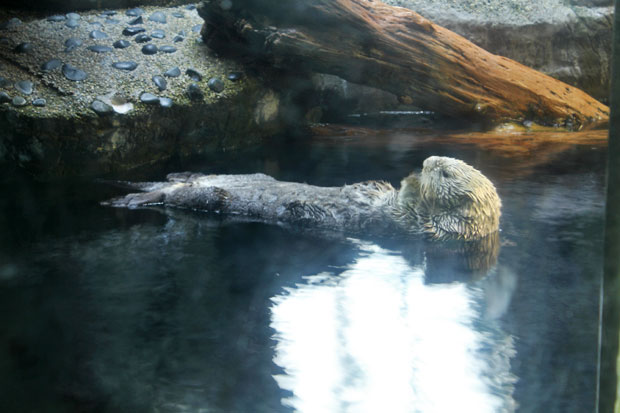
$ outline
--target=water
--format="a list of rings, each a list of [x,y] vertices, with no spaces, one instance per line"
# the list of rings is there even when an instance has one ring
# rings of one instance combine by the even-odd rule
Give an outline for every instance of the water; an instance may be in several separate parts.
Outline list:
[[[97,204],[123,191],[89,180],[63,180],[41,185],[24,176],[11,177],[1,184],[0,222],[0,410],[8,412],[421,412],[471,411],[480,412],[592,412],[595,402],[598,308],[602,255],[605,149],[601,144],[575,145],[535,139],[534,146],[502,144],[483,134],[456,139],[415,131],[381,135],[361,129],[355,132],[273,144],[241,153],[223,153],[208,159],[178,162],[116,178],[161,179],[167,172],[183,170],[223,173],[265,172],[280,179],[336,186],[368,179],[386,179],[395,185],[430,154],[456,156],[481,169],[496,185],[504,204],[499,254],[494,244],[479,262],[460,252],[418,240],[354,239],[338,234],[318,234],[267,224],[230,221],[221,217],[179,211],[110,209]]]

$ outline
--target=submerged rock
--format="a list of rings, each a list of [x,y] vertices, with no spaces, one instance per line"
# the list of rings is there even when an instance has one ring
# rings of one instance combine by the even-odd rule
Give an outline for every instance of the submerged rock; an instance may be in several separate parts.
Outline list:
[[[163,77],[159,75],[156,75],[152,77],[153,82],[157,87],[160,91],[164,91],[167,87],[167,82],[164,77]]]
[[[102,53],[111,52],[113,49],[107,46],[99,45],[95,45],[91,46],[88,46],[87,49],[93,52],[100,53]]]
[[[159,39],[161,39],[165,38],[165,31],[160,29],[156,29],[151,32],[151,37]]]
[[[164,72],[164,76],[174,78],[179,77],[181,74],[179,67],[174,67]]]
[[[94,30],[90,32],[89,37],[96,40],[99,40],[108,38],[108,35],[105,33],[99,30]]]
[[[6,92],[2,91],[0,91],[0,104],[3,103],[7,103],[12,101],[12,99]]]
[[[194,101],[203,100],[204,98],[204,94],[200,87],[195,83],[191,83],[188,87],[187,92],[187,94],[190,100]]]
[[[14,50],[15,53],[27,53],[32,51],[33,50],[33,46],[32,43],[28,42],[22,42],[15,47]]]
[[[141,50],[143,54],[148,55],[153,55],[157,53],[158,51],[158,47],[153,44],[148,44],[144,46],[143,46]]]
[[[158,103],[159,103],[159,97],[147,92],[140,94],[140,98],[141,102],[149,104]]]
[[[27,102],[23,97],[19,96],[15,96],[12,100],[12,105],[16,107],[22,107],[28,104],[27,103]]]
[[[172,107],[173,105],[173,101],[171,98],[165,97],[161,97],[159,100],[160,106],[166,108]]]
[[[80,26],[80,24],[79,20],[73,19],[69,19],[65,22],[65,26],[69,28],[74,29]]]
[[[83,44],[82,40],[75,38],[70,38],[66,40],[64,44],[66,48],[65,47],[65,52],[67,52],[67,53],[72,51]]]
[[[46,106],[46,100],[42,98],[38,98],[32,101],[32,105],[38,107],[42,107]]]
[[[149,16],[148,20],[151,21],[164,24],[167,23],[166,15],[162,12],[160,11],[156,11]]]
[[[159,48],[160,51],[164,53],[173,53],[177,51],[177,50],[174,46],[164,45]]]
[[[142,27],[126,27],[122,32],[123,35],[128,36],[133,36],[135,35],[146,31],[146,29]]]
[[[195,81],[201,81],[203,76],[196,70],[192,68],[187,68],[185,74],[190,77],[190,79],[194,80]]]
[[[129,21],[129,24],[132,25],[143,24],[144,22],[144,21],[142,17],[143,16],[139,16]]]
[[[138,43],[146,43],[152,40],[153,39],[149,36],[145,34],[141,33],[142,34],[138,34],[135,38],[135,42]]]

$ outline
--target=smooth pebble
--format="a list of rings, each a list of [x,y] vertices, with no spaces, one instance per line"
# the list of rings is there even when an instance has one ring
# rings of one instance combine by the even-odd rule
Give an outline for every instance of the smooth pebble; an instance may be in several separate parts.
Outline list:
[[[114,47],[118,49],[123,49],[128,47],[132,44],[129,41],[122,39],[115,41],[113,44]]]
[[[199,86],[195,83],[192,83],[188,86],[187,90],[187,94],[191,101],[192,100],[201,100],[205,97],[202,91]]]
[[[43,98],[38,98],[34,100],[33,99],[32,104],[33,106],[42,107],[46,105],[46,100]]]
[[[144,14],[144,10],[138,7],[139,8],[134,8],[127,10],[125,14],[128,16],[139,16],[143,14]]]
[[[109,114],[113,112],[113,107],[99,100],[94,100],[91,105],[91,109],[93,110],[98,114],[102,115]]]
[[[94,30],[89,33],[89,37],[96,40],[99,40],[108,38],[108,35],[105,33],[99,30]]]
[[[153,82],[157,87],[160,91],[164,91],[167,87],[167,82],[164,77],[159,75],[156,75],[152,77]]]
[[[65,22],[65,26],[73,29],[78,27],[79,25],[79,20],[73,19],[69,19]]]
[[[154,38],[161,39],[165,38],[165,34],[164,30],[158,29],[156,29],[152,31],[151,36]]]
[[[24,94],[28,95],[32,94],[33,90],[33,84],[31,81],[27,80],[21,80],[23,81],[19,81],[14,84],[15,89]]]
[[[144,45],[141,50],[143,54],[148,55],[153,55],[157,53],[158,49],[156,45],[152,44],[146,44],[148,45]]]
[[[200,73],[196,70],[192,68],[188,68],[185,73],[193,80],[196,81],[201,81],[202,79],[202,74]]]
[[[11,102],[12,98],[5,92],[4,91],[0,91],[0,103],[6,103]]]
[[[210,89],[215,92],[218,93],[222,92],[224,90],[225,86],[222,80],[218,78],[214,77],[209,80],[207,84]]]
[[[19,53],[27,53],[31,51],[32,51],[33,47],[32,43],[27,42],[23,42],[19,44],[14,48],[14,52]]]
[[[151,41],[152,39],[151,37],[145,34],[141,33],[135,37],[135,41],[138,43],[145,43]]]
[[[177,50],[175,47],[167,45],[164,45],[159,48],[160,51],[164,53],[173,53],[177,51]]]
[[[24,106],[28,103],[27,102],[23,97],[19,96],[15,96],[14,98],[13,96],[12,102],[13,106],[20,107]]]
[[[115,68],[121,70],[132,71],[136,69],[138,65],[136,62],[130,61],[123,61],[119,62],[115,62],[111,65]]]
[[[168,77],[172,77],[175,78],[180,76],[181,74],[179,67],[175,67],[171,69],[170,69],[164,73],[164,76]]]
[[[148,104],[154,103],[158,103],[159,101],[159,97],[147,92],[141,94],[140,99],[143,103],[150,103]]]
[[[69,64],[64,64],[62,68],[63,75],[69,80],[76,81],[81,81],[87,78],[87,73]]]
[[[165,24],[167,20],[166,21],[166,16],[163,12],[159,11],[156,11],[150,15],[148,19],[149,21],[153,21],[159,23]]]
[[[47,72],[48,72],[57,68],[61,66],[62,62],[58,59],[52,59],[48,61],[41,65],[41,70]]]
[[[161,107],[168,108],[172,106],[173,104],[173,102],[171,98],[165,97],[161,97],[159,100],[160,105]]]
[[[59,22],[64,21],[66,20],[66,16],[62,15],[52,15],[47,18],[47,21],[52,22]]]
[[[128,36],[133,36],[139,33],[145,32],[146,30],[145,28],[141,27],[126,27],[122,32],[123,35]]]
[[[138,16],[131,20],[130,20],[128,24],[130,25],[134,25],[143,24],[144,22],[142,16]]]
[[[94,45],[86,47],[89,50],[98,53],[104,53],[112,51],[113,49],[108,46],[100,45]]]

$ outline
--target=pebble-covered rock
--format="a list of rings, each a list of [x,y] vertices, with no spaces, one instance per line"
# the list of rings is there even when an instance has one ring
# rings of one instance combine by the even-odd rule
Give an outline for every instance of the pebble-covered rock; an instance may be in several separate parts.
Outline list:
[[[204,96],[203,92],[202,91],[199,86],[195,83],[191,83],[188,87],[187,90],[187,94],[190,100],[196,101],[199,100],[203,100]]]
[[[135,37],[135,41],[138,43],[145,43],[151,41],[152,39],[151,37],[143,33],[140,34],[139,34]]]
[[[143,16],[139,16],[134,18],[129,21],[129,25],[134,25],[143,24],[144,22],[144,21],[142,17]]]
[[[159,75],[156,75],[152,77],[153,82],[157,87],[160,91],[164,91],[167,87],[167,82],[164,77]]]
[[[23,81],[19,81],[14,84],[15,89],[24,94],[28,95],[32,94],[33,90],[33,84],[31,81],[27,80],[21,80]]]
[[[119,62],[115,62],[111,65],[116,69],[128,71],[132,71],[136,69],[138,65],[136,62],[132,61],[123,61]]]
[[[175,43],[178,42],[182,42],[184,39],[184,37],[180,35],[176,35],[173,39],[173,40]]]
[[[82,70],[75,67],[69,64],[64,64],[62,68],[63,75],[69,80],[76,81],[81,81],[87,78],[87,73]]]
[[[122,32],[123,35],[128,36],[133,36],[135,35],[146,31],[146,29],[142,27],[126,27]]]
[[[240,80],[243,76],[244,75],[240,72],[232,72],[227,75],[227,79],[234,82]]]
[[[43,98],[37,98],[32,101],[32,104],[33,106],[42,107],[46,106],[46,100]]]
[[[58,59],[51,59],[41,65],[41,70],[45,72],[48,72],[58,68],[62,65],[62,62]]]
[[[72,29],[76,28],[80,25],[79,20],[73,19],[69,19],[65,21],[65,26]]]
[[[99,100],[94,100],[91,105],[91,109],[100,115],[104,115],[113,113],[113,107]]]
[[[159,97],[147,92],[145,92],[140,95],[140,100],[144,103],[151,104],[160,102],[159,101]]]
[[[218,93],[222,92],[224,90],[225,86],[222,80],[216,77],[214,77],[209,80],[207,84],[210,89],[215,92]]]
[[[132,44],[129,41],[122,39],[115,41],[113,44],[114,47],[118,49],[123,49],[128,47]]]
[[[82,40],[77,38],[70,38],[65,41],[64,46],[65,44],[65,52],[67,53],[72,51],[77,48],[83,44]]]
[[[14,47],[14,52],[17,53],[27,53],[33,50],[33,46],[32,43],[27,42],[23,42]]]
[[[169,77],[175,78],[180,76],[181,74],[179,67],[175,67],[171,69],[170,69],[164,73],[164,76]]]
[[[177,50],[174,46],[164,45],[159,48],[160,51],[164,53],[173,53],[177,51]]]
[[[111,47],[102,45],[94,45],[86,47],[89,50],[98,53],[104,53],[109,52],[113,50]]]
[[[144,14],[144,10],[142,8],[136,7],[138,8],[134,8],[127,10],[125,14],[128,16],[142,16],[140,15]]]
[[[196,70],[192,68],[187,68],[185,74],[190,77],[190,79],[194,80],[195,81],[201,81],[203,76]]]
[[[159,100],[160,106],[166,108],[172,107],[173,103],[172,99],[167,97],[161,97]]]
[[[69,20],[80,20],[81,18],[81,16],[77,13],[71,12],[66,14],[66,18]]]
[[[149,16],[148,20],[151,21],[164,24],[167,22],[166,16],[163,12],[159,11],[156,11]]]
[[[46,20],[50,22],[59,22],[64,21],[66,20],[66,16],[62,15],[54,15],[47,17],[47,19]]]
[[[161,39],[165,38],[165,31],[160,29],[156,29],[152,31],[151,36],[154,38]]]
[[[12,102],[13,106],[18,107],[22,107],[26,105],[27,103],[27,102],[23,97],[19,96],[15,96],[14,98],[13,96]]]
[[[148,45],[144,45],[141,50],[143,54],[148,55],[153,55],[157,53],[158,49],[156,45],[152,44],[146,44]]]
[[[0,91],[0,103],[6,103],[11,102],[12,98],[5,92],[4,91]]]
[[[106,33],[99,30],[94,30],[89,33],[89,37],[96,40],[99,40],[108,38],[108,36]]]

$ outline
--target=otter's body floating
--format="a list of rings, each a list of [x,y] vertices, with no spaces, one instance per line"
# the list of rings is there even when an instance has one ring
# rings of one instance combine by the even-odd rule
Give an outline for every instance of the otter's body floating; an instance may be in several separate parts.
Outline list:
[[[425,233],[436,239],[479,239],[498,230],[501,203],[493,184],[476,169],[457,159],[433,156],[425,160],[421,174],[412,174],[402,181],[400,191],[385,182],[371,181],[338,187],[319,187],[301,183],[281,182],[263,174],[239,175],[208,175],[188,173],[169,174],[166,182],[128,184],[133,188],[140,189],[142,193],[131,194],[103,203],[111,206],[132,208],[151,205],[162,205],[238,215],[267,222],[281,222],[345,232],[386,235],[404,233]]]

